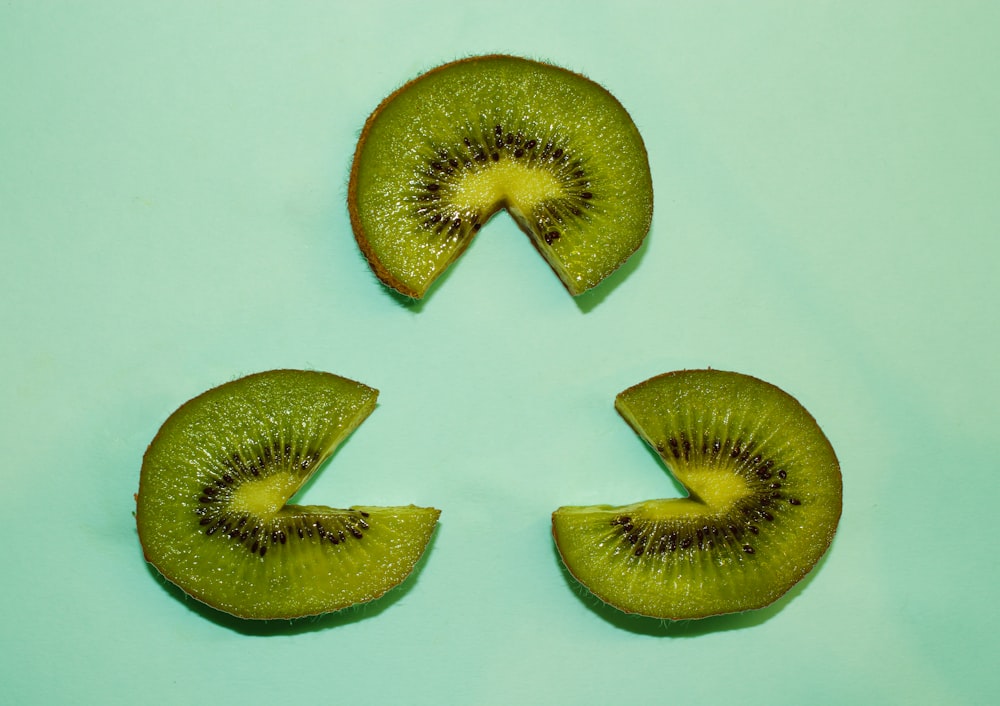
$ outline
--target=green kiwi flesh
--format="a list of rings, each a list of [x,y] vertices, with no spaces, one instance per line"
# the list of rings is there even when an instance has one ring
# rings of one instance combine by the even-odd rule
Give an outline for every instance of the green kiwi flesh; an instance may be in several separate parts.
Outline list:
[[[577,295],[601,282],[637,250],[649,230],[652,211],[652,186],[646,150],[637,128],[623,106],[603,87],[580,75],[552,65],[513,56],[493,55],[466,59],[444,65],[414,79],[385,99],[366,121],[356,150],[349,183],[348,205],[356,240],[376,275],[389,286],[410,297],[418,299],[459,255],[495,211],[506,207],[571,293]]]
[[[624,506],[561,507],[553,513],[553,533],[558,550],[569,572],[598,598],[622,611],[676,621],[761,608],[775,601],[810,571],[829,547],[838,524],[842,505],[842,478],[834,450],[813,417],[792,397],[771,384],[742,374],[712,370],[667,372],[621,392],[614,403],[618,412],[657,453],[689,494],[687,498],[655,499]]]
[[[365,385],[326,372],[279,370],[255,374],[218,386],[185,403],[167,419],[144,454],[136,510],[137,531],[146,558],[163,576],[200,601],[232,615],[254,619],[292,618],[324,613],[375,599],[404,580],[424,553],[440,513],[436,509],[411,506],[334,508],[286,504],[332,452],[375,408],[378,391]]]

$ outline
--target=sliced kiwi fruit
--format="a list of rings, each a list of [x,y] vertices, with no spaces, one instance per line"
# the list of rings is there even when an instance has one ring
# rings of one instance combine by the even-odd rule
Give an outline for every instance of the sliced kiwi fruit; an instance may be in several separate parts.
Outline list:
[[[686,498],[654,499],[623,506],[561,507],[553,513],[553,535],[562,559],[571,574],[601,600],[625,612],[672,620],[697,618],[760,608],[771,604],[808,573],[830,546],[841,515],[842,483],[838,457],[813,417],[790,395],[768,383],[743,374],[713,370],[691,370],[662,374],[621,392],[615,400],[616,410],[657,453],[689,494]]]
[[[652,189],[647,154],[639,132],[623,106],[604,88],[579,74],[545,63],[512,56],[492,55],[465,59],[441,66],[407,83],[383,101],[366,121],[355,154],[349,182],[349,209],[356,240],[377,276],[387,285],[412,298],[422,298],[431,285],[464,250],[494,212],[506,207],[574,296],[601,282],[637,250],[649,230],[652,211]]]
[[[166,420],[144,454],[136,510],[138,534],[146,558],[161,574],[190,595],[226,613],[249,619],[293,618],[324,613],[374,599],[405,580],[427,547],[440,513],[437,509],[412,506],[334,508],[287,503],[332,452],[375,408],[378,391],[365,385],[326,372],[279,370],[255,374],[218,386],[185,403]]]

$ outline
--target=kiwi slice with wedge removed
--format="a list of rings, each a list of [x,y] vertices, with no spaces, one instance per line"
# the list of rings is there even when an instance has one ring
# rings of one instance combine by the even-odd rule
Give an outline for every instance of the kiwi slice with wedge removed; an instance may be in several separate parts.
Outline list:
[[[365,123],[355,154],[349,182],[348,205],[356,240],[377,276],[387,285],[412,298],[422,298],[430,286],[463,251],[494,212],[506,207],[574,296],[599,283],[634,254],[649,230],[652,211],[652,186],[646,151],[638,130],[623,106],[606,89],[579,74],[545,63],[512,56],[492,55],[465,59],[441,66],[407,83],[382,102]]]
[[[279,370],[255,374],[218,386],[185,403],[167,419],[144,454],[135,517],[145,558],[164,576],[188,594],[220,610],[247,619],[291,618],[325,613],[377,598],[406,578],[424,553],[440,513],[437,509],[412,506],[332,508],[286,504],[336,448],[374,409],[378,392],[366,385],[321,371]]]
[[[553,532],[558,551],[571,574],[597,597],[623,611],[666,619],[690,619],[760,608],[774,602],[812,569],[831,543],[841,515],[842,480],[838,461],[831,445],[812,416],[790,395],[766,382],[742,374],[712,370],[690,370],[659,375],[624,391],[616,397],[615,408],[642,438],[653,447],[689,494],[687,498],[655,499],[624,506],[561,507],[553,513]]]

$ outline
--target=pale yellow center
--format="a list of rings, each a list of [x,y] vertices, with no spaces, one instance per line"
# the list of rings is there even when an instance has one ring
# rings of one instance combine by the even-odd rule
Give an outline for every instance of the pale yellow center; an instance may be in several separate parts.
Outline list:
[[[452,201],[480,213],[490,213],[503,204],[522,213],[530,213],[534,205],[562,195],[560,183],[556,176],[546,170],[532,167],[512,160],[502,160],[489,168],[468,173],[453,188]]]
[[[684,478],[680,478],[692,497],[683,499],[663,499],[645,503],[646,508],[652,510],[649,516],[661,519],[671,517],[703,515],[707,507],[713,510],[724,510],[743,498],[748,497],[749,491],[745,478],[729,469],[701,469],[696,473],[686,474]]]
[[[245,513],[264,518],[271,517],[277,514],[298,488],[302,478],[287,472],[276,472],[264,478],[241,484],[234,490],[231,503],[232,510],[237,513]]]

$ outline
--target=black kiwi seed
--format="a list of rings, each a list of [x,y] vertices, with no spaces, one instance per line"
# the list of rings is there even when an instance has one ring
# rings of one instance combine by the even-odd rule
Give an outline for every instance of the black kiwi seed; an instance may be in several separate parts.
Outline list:
[[[425,179],[410,196],[416,207],[413,212],[426,230],[440,237],[466,237],[481,230],[480,213],[462,212],[462,207],[451,202],[451,190],[460,183],[462,170],[478,171],[485,162],[497,163],[504,159],[526,160],[529,165],[535,164],[538,158],[547,158],[551,166],[546,166],[565,186],[565,195],[540,206],[542,214],[535,217],[536,226],[546,244],[551,246],[562,236],[561,229],[569,218],[588,219],[586,213],[594,196],[589,187],[586,166],[579,160],[574,160],[570,151],[551,140],[546,141],[540,155],[535,150],[543,142],[520,129],[508,130],[500,123],[493,125],[490,136],[474,133],[461,137],[461,143],[469,158],[457,159],[448,148],[433,147],[434,157],[427,162],[420,175]],[[551,229],[554,224],[559,224],[560,230]],[[441,223],[452,224],[442,228]]]
[[[243,455],[236,453],[222,463],[221,474],[202,486],[194,512],[197,521],[205,536],[220,536],[247,548],[250,553],[264,557],[270,548],[288,545],[289,537],[305,540],[313,537],[313,527],[321,539],[328,539],[337,545],[348,538],[361,539],[370,526],[363,518],[369,516],[367,512],[343,510],[344,515],[333,518],[346,529],[328,530],[322,523],[294,517],[289,525],[254,526],[249,529],[245,528],[251,516],[244,514],[234,518],[227,510],[226,504],[236,487],[255,478],[280,469],[308,472],[319,460],[320,452],[307,449],[294,452],[289,444],[264,445],[262,453]],[[249,464],[243,460],[247,456],[255,459]]]

